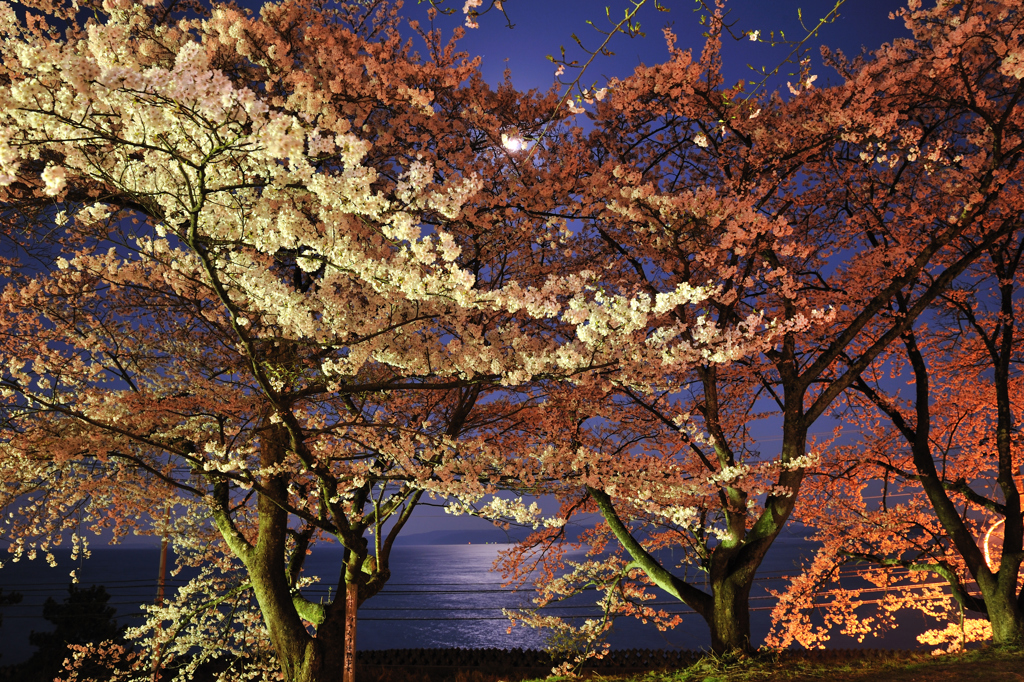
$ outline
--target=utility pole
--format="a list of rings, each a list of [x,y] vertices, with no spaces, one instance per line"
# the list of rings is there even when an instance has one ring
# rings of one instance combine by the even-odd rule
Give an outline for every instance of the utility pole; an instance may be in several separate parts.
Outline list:
[[[161,539],[156,602],[157,606],[162,606],[164,601],[165,589],[165,582],[168,546],[168,537],[166,529]],[[161,647],[159,643],[155,646],[152,668],[151,682],[159,682],[161,665]]]

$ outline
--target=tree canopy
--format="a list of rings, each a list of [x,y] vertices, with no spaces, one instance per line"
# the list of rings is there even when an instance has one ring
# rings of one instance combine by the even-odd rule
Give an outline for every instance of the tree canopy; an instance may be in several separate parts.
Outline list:
[[[594,107],[582,217],[622,288],[653,292],[685,282],[716,287],[705,304],[672,311],[682,323],[711,319],[726,329],[757,312],[771,319],[810,320],[727,363],[693,365],[639,390],[625,383],[567,397],[547,439],[571,433],[567,456],[537,461],[563,500],[563,519],[598,511],[605,521],[585,536],[591,560],[565,565],[559,528],[546,529],[510,553],[505,564],[513,578],[540,566],[542,605],[597,583],[607,591],[606,609],[672,627],[680,618],[646,605],[656,588],[686,604],[708,621],[715,651],[755,647],[750,640],[748,597],[757,568],[794,510],[812,527],[826,528],[832,553],[867,540],[867,527],[893,532],[871,515],[854,527],[842,509],[857,496],[833,483],[838,476],[856,491],[867,491],[887,471],[923,486],[953,540],[931,538],[947,552],[962,552],[974,578],[1007,619],[996,630],[997,643],[1019,643],[1022,633],[1017,596],[1018,538],[1007,529],[1002,572],[990,577],[981,558],[976,518],[965,519],[965,508],[1000,509],[1015,526],[1018,491],[1010,437],[1013,407],[989,392],[975,394],[999,417],[1004,450],[998,466],[972,474],[981,482],[997,475],[1001,493],[972,497],[955,469],[942,467],[951,443],[927,445],[928,435],[877,388],[891,370],[896,354],[957,305],[964,320],[976,319],[982,365],[1009,381],[1015,305],[1010,303],[1020,240],[1021,84],[1015,61],[1021,38],[1018,9],[1003,3],[944,3],[925,9],[913,2],[901,14],[912,34],[859,59],[824,52],[844,82],[819,89],[806,69],[788,96],[757,97],[721,77],[722,13],[710,25],[710,38],[698,59],[666,33],[673,59],[611,84],[608,96]],[[895,462],[890,440],[846,445],[841,433],[867,426],[862,413],[843,409],[863,391],[919,449],[913,469]],[[970,348],[958,338],[935,349],[950,365],[939,373],[959,386]],[[967,608],[987,609],[960,589],[967,577],[934,560],[918,567],[945,574]],[[785,609],[778,610],[783,645],[805,637]],[[815,595],[799,580],[789,595],[808,617]],[[990,323],[970,311],[973,302],[1004,297]],[[832,415],[833,438],[811,439],[810,429]],[[564,629],[568,624],[540,613],[524,615],[528,622]],[[927,388],[917,400],[917,424],[927,419]],[[913,517],[927,501],[917,498],[899,512]],[[590,621],[595,635],[611,621]],[[809,476],[814,493],[801,500]],[[956,414],[974,410],[959,400]],[[850,601],[835,599],[836,614]]]
[[[1013,329],[1014,289],[994,331],[963,290],[985,298],[1015,276],[1019,248],[1022,70],[1019,8],[1009,2],[912,4],[901,14],[914,35],[856,59],[825,52],[841,82],[818,88],[806,62],[787,92],[765,94],[722,79],[722,11],[714,13],[701,55],[679,48],[666,30],[671,59],[611,82],[583,108],[559,95],[485,84],[472,60],[436,30],[411,23],[415,41],[401,37],[397,5],[286,1],[252,13],[228,4],[106,2],[0,4],[0,231],[13,250],[2,264],[0,494],[12,521],[3,529],[14,557],[45,555],[70,538],[74,553],[88,553],[87,530],[166,535],[201,575],[129,633],[140,646],[100,645],[126,677],[169,666],[185,677],[210,657],[230,653],[228,678],[353,679],[356,609],[387,583],[393,543],[419,504],[438,497],[455,510],[533,525],[539,532],[506,557],[513,577],[540,563],[542,601],[595,581],[607,589],[609,611],[673,622],[643,604],[656,586],[704,616],[716,651],[751,649],[748,596],[760,562],[815,480],[852,481],[836,500],[851,504],[877,470],[921,485],[946,534],[969,533],[974,520],[942,525],[979,500],[934,466],[925,426],[930,400],[917,399],[915,427],[878,376],[904,350],[920,387],[918,337],[951,314],[993,344]],[[1021,560],[1011,403],[997,397],[995,401],[1001,495],[979,505],[1007,513],[1001,569],[985,569],[967,540],[935,545],[961,553],[974,578],[1006,596]],[[854,420],[876,408],[913,447],[912,466],[877,449],[813,441],[810,426],[841,408]],[[333,602],[317,603],[303,597],[305,556],[332,541],[343,547]],[[586,535],[593,560],[568,568],[563,561],[565,523],[590,511],[604,520]],[[982,343],[935,342],[940,363],[1015,362]],[[1024,626],[1015,595],[1002,603],[1010,624],[992,629],[1000,643],[1020,643]],[[558,495],[562,510],[546,519],[530,501],[495,493]],[[760,419],[778,424],[779,446],[758,443]],[[684,548],[684,572],[656,557],[665,546]],[[709,577],[705,590],[685,572],[689,566]],[[586,131],[573,121],[583,111],[592,119]]]
[[[666,366],[733,357],[758,330],[681,326],[664,311],[703,300],[707,290],[686,284],[658,295],[605,292],[600,271],[565,264],[579,245],[565,222],[578,178],[556,149],[578,131],[548,129],[549,147],[521,161],[502,143],[510,126],[525,133],[560,116],[556,96],[486,86],[472,62],[434,31],[419,31],[424,57],[396,32],[397,9],[382,2],[352,5],[294,2],[265,6],[258,17],[228,5],[131,4],[91,6],[96,16],[78,25],[72,8],[43,5],[3,13],[0,168],[5,236],[25,257],[5,262],[2,475],[5,499],[15,509],[8,535],[14,557],[47,555],[69,535],[74,554],[87,552],[86,529],[171,535],[179,554],[217,574],[191,593],[199,602],[155,611],[149,651],[158,668],[172,652],[219,651],[190,609],[230,607],[241,613],[254,598],[279,666],[288,680],[334,679],[354,657],[355,610],[387,582],[392,543],[425,493],[470,504],[521,481],[515,457],[548,383],[604,370],[598,381],[623,380],[635,370],[623,357]],[[336,599],[326,605],[302,597],[304,558],[315,545],[329,540],[344,546]],[[241,646],[237,665],[262,670],[268,659]],[[530,521],[530,506],[504,501],[492,508]],[[224,589],[206,600],[211,583]],[[235,632],[252,645],[251,630]],[[652,323],[662,338],[646,338]]]

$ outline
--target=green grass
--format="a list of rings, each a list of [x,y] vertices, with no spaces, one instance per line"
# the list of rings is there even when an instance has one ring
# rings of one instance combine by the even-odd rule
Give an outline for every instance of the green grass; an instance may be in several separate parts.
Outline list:
[[[765,653],[747,657],[706,657],[683,669],[618,674],[586,673],[581,677],[588,682],[973,682],[1024,682],[1024,653],[989,648],[956,655],[936,657],[926,652],[857,652]],[[360,666],[356,677],[361,682],[579,682],[580,678],[555,677],[544,679],[538,669],[501,670],[480,668],[444,669]]]
[[[586,675],[593,682],[759,682],[763,681],[794,682],[945,682],[976,681],[995,682],[1024,681],[1024,652],[1012,652],[993,649],[985,649],[962,654],[937,657],[926,653],[892,652],[861,659],[845,652],[834,660],[814,660],[809,656],[763,654],[750,657],[707,657],[684,669],[623,675]]]

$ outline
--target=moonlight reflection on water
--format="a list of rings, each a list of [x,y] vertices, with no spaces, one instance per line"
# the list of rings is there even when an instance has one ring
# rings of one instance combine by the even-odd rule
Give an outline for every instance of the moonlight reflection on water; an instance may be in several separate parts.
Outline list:
[[[367,601],[359,612],[358,649],[435,648],[544,648],[544,633],[521,626],[511,628],[501,609],[530,607],[532,594],[529,589],[516,592],[502,588],[501,576],[490,569],[499,552],[510,544],[462,544],[458,545],[400,545],[392,550],[392,578],[381,593]],[[0,665],[11,665],[27,659],[34,650],[28,643],[28,632],[51,630],[53,626],[41,618],[42,606],[48,596],[60,601],[67,594],[68,572],[76,568],[83,586],[105,585],[122,624],[138,624],[141,603],[152,603],[156,596],[159,549],[155,548],[98,548],[87,562],[70,562],[68,552],[58,553],[58,568],[51,568],[41,561],[23,561],[0,568],[0,588],[24,593],[23,603],[3,608],[3,624],[0,633]],[[793,530],[781,535],[762,565],[752,596],[752,634],[759,643],[770,627],[770,590],[784,588],[783,575],[795,573],[801,560],[810,555],[814,548]],[[612,649],[706,649],[710,643],[706,624],[692,612],[678,628],[663,633],[630,617],[617,620],[609,639]],[[318,547],[307,559],[306,573],[323,579],[303,592],[310,600],[329,599],[329,588],[340,569],[342,553],[339,547]],[[882,640],[868,640],[862,645],[874,648],[916,648],[915,634],[935,624],[923,622],[906,623]],[[555,615],[594,616],[598,593],[588,592],[552,609]],[[836,633],[831,642],[838,648],[857,647],[857,643]],[[668,610],[689,611],[685,607],[660,596],[657,601]],[[171,590],[190,576],[184,572],[168,582]]]

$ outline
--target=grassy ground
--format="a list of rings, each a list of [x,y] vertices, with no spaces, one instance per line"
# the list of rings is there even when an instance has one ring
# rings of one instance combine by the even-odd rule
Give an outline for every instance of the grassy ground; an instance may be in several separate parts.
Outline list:
[[[999,682],[1024,681],[1024,654],[1003,652],[996,650],[981,650],[958,655],[936,657],[926,653],[918,654],[895,652],[891,655],[874,658],[827,662],[816,662],[795,657],[785,658],[716,659],[709,657],[683,670],[612,676],[590,675],[592,682],[793,682],[953,682],[970,681]]]
[[[706,658],[682,670],[618,674],[585,673],[583,682],[971,682],[1024,682],[1024,653],[984,649],[957,655],[936,657],[926,653],[904,652],[875,652],[867,658],[855,652],[827,652],[811,655],[760,655],[747,658]],[[357,674],[359,682],[553,682],[579,682],[579,678],[544,678],[540,669],[507,671],[475,669],[408,668],[361,666]]]

